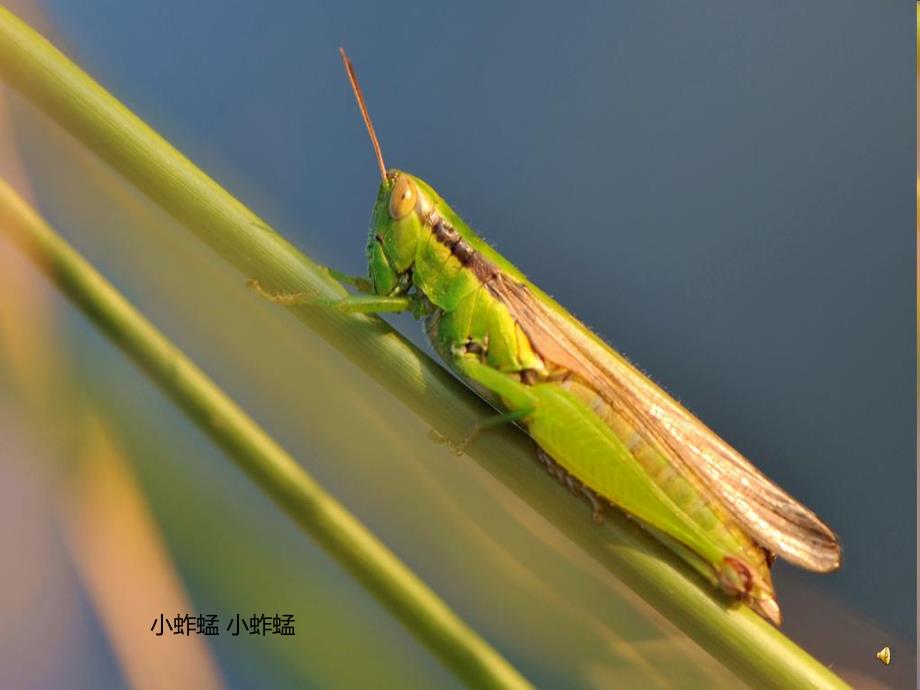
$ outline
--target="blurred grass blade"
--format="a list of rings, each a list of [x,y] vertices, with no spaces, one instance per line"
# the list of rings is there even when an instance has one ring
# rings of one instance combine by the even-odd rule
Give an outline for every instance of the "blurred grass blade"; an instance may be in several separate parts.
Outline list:
[[[353,516],[313,480],[306,471],[153,326],[45,222],[4,182],[0,179],[0,230],[11,236],[35,264],[115,342],[141,366],[165,392],[171,396],[298,524],[315,537],[395,612],[462,677],[477,687],[527,688],[531,685],[505,660],[460,619],[439,598]]]
[[[151,602],[161,611],[192,611],[191,603],[145,496],[109,425],[95,412],[88,411],[82,420],[81,448],[73,461],[80,469],[67,478],[67,491],[61,492],[60,521],[73,562],[99,618],[124,677],[125,686],[131,690],[155,690],[169,686],[172,679],[181,677],[188,686],[203,690],[223,690],[227,687],[211,648],[202,637],[165,636],[161,639],[138,633],[137,622],[155,616]],[[145,592],[144,598],[136,596],[137,591]]]
[[[0,75],[125,176],[141,190],[247,276],[257,278],[268,288],[327,298],[345,294],[341,286],[168,143],[43,38],[8,11],[0,7]],[[742,678],[758,688],[846,688],[842,680],[746,607],[732,607],[650,536],[619,515],[612,515],[601,528],[592,529],[580,503],[577,512],[548,477],[537,479],[532,446],[521,433],[507,430],[486,435],[468,450],[471,456],[535,506],[584,550],[628,584]],[[489,409],[467,389],[378,318],[344,314],[331,309],[296,308],[296,315],[440,432],[460,439]]]

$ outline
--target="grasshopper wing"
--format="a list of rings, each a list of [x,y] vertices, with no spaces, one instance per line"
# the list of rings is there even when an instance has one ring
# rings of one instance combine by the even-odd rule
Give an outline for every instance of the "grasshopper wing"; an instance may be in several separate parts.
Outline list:
[[[565,311],[551,308],[526,285],[502,272],[487,284],[489,289],[504,302],[530,339],[534,348],[548,362],[572,372],[594,388],[612,406],[625,416],[647,441],[653,444],[683,472],[697,477],[715,499],[719,500],[751,536],[764,547],[794,564],[812,571],[828,572],[839,568],[841,555],[838,538],[818,517],[762,474],[736,450],[712,431],[701,421]]]

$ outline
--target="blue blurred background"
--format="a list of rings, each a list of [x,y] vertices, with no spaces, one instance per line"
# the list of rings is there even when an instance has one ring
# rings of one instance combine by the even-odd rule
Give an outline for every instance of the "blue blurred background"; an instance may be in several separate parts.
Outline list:
[[[316,260],[351,273],[364,274],[363,247],[378,178],[372,152],[339,62],[337,46],[346,46],[358,70],[388,165],[421,175],[501,253],[675,395],[840,533],[845,565],[833,576],[811,576],[778,563],[774,574],[788,634],[823,659],[865,681],[910,687],[916,641],[915,214],[914,4],[849,1],[646,3],[423,3],[43,0],[9,5],[38,23],[59,47],[170,141]],[[294,390],[279,398],[253,393],[222,356],[248,359],[239,342],[194,330],[195,299],[162,296],[180,280],[169,261],[140,269],[124,261],[132,230],[122,227],[89,239],[73,214],[85,195],[55,148],[75,145],[41,134],[54,127],[14,96],[14,121],[22,130],[21,151],[39,208],[162,326],[188,335],[182,345],[202,362],[214,357],[215,376],[251,409],[301,404]],[[455,682],[382,611],[354,606],[413,649],[403,660],[431,685]],[[88,353],[78,361],[106,376],[135,376],[76,318],[70,317]],[[181,474],[231,471],[190,427],[175,442],[202,461],[169,460]],[[169,408],[139,379],[114,398],[171,419]],[[538,683],[563,683],[566,665],[542,664],[497,644]],[[352,507],[369,490],[320,465],[310,467]],[[183,546],[170,544],[194,601],[207,600],[215,585],[201,571],[182,566]],[[331,564],[315,564],[343,599],[366,597]],[[256,683],[217,649],[232,688]],[[155,514],[181,525],[176,510],[148,486]],[[109,211],[102,192],[82,222],[97,228]],[[902,671],[881,668],[873,653],[891,643]],[[149,486],[163,469],[159,457],[136,470]],[[397,327],[422,345],[420,329],[409,319],[394,318]],[[167,237],[159,252],[204,252]],[[302,542],[280,516],[270,523],[300,548]],[[575,685],[603,687],[606,676],[585,674]],[[296,424],[273,431],[296,448]],[[240,496],[260,501],[242,480],[229,479]],[[142,436],[151,434],[140,417],[123,423]],[[427,578],[438,592],[463,587]],[[298,457],[321,456],[314,445]]]

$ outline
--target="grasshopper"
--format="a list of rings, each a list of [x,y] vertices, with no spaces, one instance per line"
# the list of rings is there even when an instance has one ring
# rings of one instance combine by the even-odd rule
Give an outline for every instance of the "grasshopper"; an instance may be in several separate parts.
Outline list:
[[[778,626],[782,621],[769,570],[775,556],[816,573],[837,570],[842,554],[837,536],[814,514],[762,474],[736,450],[523,275],[516,267],[482,240],[425,181],[406,172],[387,168],[351,60],[339,49],[375,153],[381,179],[373,211],[367,247],[368,279],[332,274],[367,294],[351,295],[334,303],[339,310],[364,313],[409,311],[424,321],[425,331],[437,353],[458,376],[504,413],[479,425],[476,430],[503,423],[517,423],[538,445],[540,458],[572,488],[585,494],[595,507],[595,518],[608,502],[634,518],[677,553],[714,586],[747,605]],[[297,295],[266,295],[282,303],[297,303]]]

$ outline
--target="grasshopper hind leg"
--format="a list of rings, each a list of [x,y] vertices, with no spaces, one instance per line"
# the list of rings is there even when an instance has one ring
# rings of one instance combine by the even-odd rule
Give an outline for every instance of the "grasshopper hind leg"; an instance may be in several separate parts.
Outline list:
[[[584,497],[590,503],[592,510],[592,520],[598,524],[602,524],[604,520],[604,513],[611,503],[590,489],[568,472],[543,449],[537,446],[537,457],[549,474],[557,479],[562,485],[566,487],[575,495]]]

